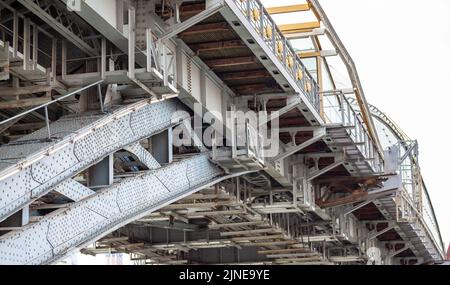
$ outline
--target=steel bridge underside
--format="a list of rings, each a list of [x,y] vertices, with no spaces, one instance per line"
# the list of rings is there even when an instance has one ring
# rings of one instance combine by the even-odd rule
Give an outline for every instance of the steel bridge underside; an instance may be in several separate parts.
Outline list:
[[[343,96],[337,109],[341,121],[331,121],[326,117],[317,76],[312,75],[258,0],[186,1],[175,7],[162,6],[158,1],[116,1],[113,14],[83,0],[80,11],[68,12],[65,8],[68,1],[0,0],[1,14],[6,29],[0,45],[7,63],[5,79],[0,90],[0,116],[8,119],[34,106],[49,105],[1,125],[0,168],[0,264],[52,264],[79,250],[85,254],[128,253],[135,262],[150,264],[398,264],[435,263],[443,258],[442,242],[430,230],[431,225],[422,218],[415,202],[402,196],[404,185],[397,171],[385,169],[398,154],[381,149],[368,112],[374,113],[363,100],[350,101]],[[203,112],[211,111],[221,115],[220,124],[226,125],[226,112],[232,110],[278,112],[280,151],[274,158],[259,157],[248,150],[202,145],[203,133],[192,135],[192,147],[172,146],[172,135],[180,125],[190,130],[192,118],[199,115],[195,104],[200,104]],[[317,1],[307,1],[309,10],[322,11]],[[235,123],[223,127],[223,132],[237,132]],[[199,127],[204,130],[210,125],[205,123]],[[328,21],[319,17],[323,26]],[[300,31],[310,34],[314,29]]]

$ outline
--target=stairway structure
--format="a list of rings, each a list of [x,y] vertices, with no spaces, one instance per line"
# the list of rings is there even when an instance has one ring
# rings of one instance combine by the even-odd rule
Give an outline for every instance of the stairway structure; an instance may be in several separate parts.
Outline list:
[[[367,102],[355,65],[317,0],[309,0],[297,5],[267,8],[258,0],[143,1],[66,1],[17,0],[0,2],[1,36],[0,51],[0,264],[53,264],[79,250],[92,255],[108,252],[128,253],[139,263],[167,264],[432,264],[444,259],[444,247],[428,192],[421,176],[416,142],[409,139],[389,117]],[[327,57],[336,57],[348,70],[348,89],[337,88]],[[276,18],[287,13],[309,13],[313,21],[278,26]],[[382,125],[395,143],[387,144],[378,137]],[[335,50],[322,50],[323,42],[331,43]],[[262,115],[257,123],[251,122],[252,114]],[[311,42],[307,48],[299,44],[299,39]],[[239,112],[247,116],[241,122]]]

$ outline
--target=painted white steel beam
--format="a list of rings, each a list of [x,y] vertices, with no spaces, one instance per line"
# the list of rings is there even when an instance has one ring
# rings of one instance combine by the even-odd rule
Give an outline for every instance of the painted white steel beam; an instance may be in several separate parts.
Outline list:
[[[46,216],[37,223],[27,225],[16,231],[10,232],[0,238],[0,264],[49,264],[62,259],[74,251],[84,247],[117,229],[150,213],[187,196],[201,189],[212,185],[230,177],[231,176],[223,176],[223,171],[209,161],[209,154],[202,154],[186,160],[168,165],[160,169],[146,172],[135,177],[129,178],[102,190],[82,201],[72,204],[66,208],[57,210]]]
[[[175,112],[184,107],[175,99],[170,99],[165,101],[145,100],[123,107],[110,114],[96,117],[78,117],[64,118],[52,124],[51,129],[53,133],[66,134],[62,139],[52,143],[33,143],[0,147],[0,158],[16,157],[22,155],[23,159],[18,160],[15,164],[0,170],[0,221],[47,193],[55,186],[124,147],[156,134],[189,117],[186,112]],[[44,128],[26,138],[36,140],[47,136],[47,130]]]

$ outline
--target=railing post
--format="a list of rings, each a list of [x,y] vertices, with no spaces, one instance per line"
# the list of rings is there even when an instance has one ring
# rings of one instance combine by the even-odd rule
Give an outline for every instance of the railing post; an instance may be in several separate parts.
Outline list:
[[[56,76],[57,70],[57,42],[56,38],[54,38],[52,39],[51,64],[51,73],[52,71],[51,84],[53,85],[56,83],[57,75]]]
[[[146,65],[147,72],[151,72],[152,66],[152,62],[153,52],[152,54],[153,43],[152,32],[150,28],[147,28],[146,31],[146,48],[147,60]]]
[[[128,25],[129,29],[128,42],[128,75],[129,77],[134,79],[135,77],[135,42],[135,9],[131,6],[128,10]]]
[[[61,65],[62,65],[62,74],[61,76],[63,80],[65,80],[67,75],[67,43],[64,39],[62,42]]]
[[[106,79],[107,61],[107,47],[106,38],[102,37],[101,42],[101,78],[102,80]]]
[[[51,139],[51,132],[49,118],[48,110],[48,106],[45,106],[44,108],[45,114],[46,130],[47,128],[48,139]]]
[[[260,4],[259,2],[260,6],[260,34],[261,34],[264,41],[265,41],[264,30],[264,7],[261,2]]]
[[[14,11],[13,14],[13,58],[17,58],[18,54],[19,33],[19,19],[17,11]]]
[[[164,44],[162,45],[163,59],[162,58],[163,66],[163,77],[164,83],[163,81],[164,86],[168,86],[168,71],[167,54],[167,49],[166,44]]]
[[[24,22],[23,42],[23,58],[24,56],[23,63],[23,68],[24,70],[28,70],[29,69],[30,55],[30,19],[25,17]]]
[[[35,70],[37,69],[38,61],[38,28],[37,24],[34,24],[33,27],[33,66],[33,70]]]
[[[98,93],[100,105],[101,110],[102,114],[104,111],[104,107],[103,98],[101,86],[102,85],[98,84]]]
[[[273,18],[271,21],[272,35],[272,41],[273,53],[274,51],[275,55],[277,55],[276,44],[276,25],[274,21],[273,22]]]

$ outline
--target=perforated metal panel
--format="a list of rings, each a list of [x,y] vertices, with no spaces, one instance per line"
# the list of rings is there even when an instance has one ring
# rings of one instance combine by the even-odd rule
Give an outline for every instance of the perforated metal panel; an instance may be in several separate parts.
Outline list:
[[[0,171],[0,221],[8,216],[49,191],[59,183],[75,175],[80,171],[100,160],[104,157],[124,147],[151,136],[168,128],[172,125],[172,116],[177,110],[179,103],[174,99],[168,100],[151,104],[146,100],[122,108],[106,116],[91,116],[78,118],[63,119],[56,131],[63,134],[66,127],[68,135],[56,142],[49,144],[44,144],[38,150],[35,144],[27,144],[17,147],[17,152],[21,151],[28,154],[25,159],[20,160],[18,164],[9,167]],[[180,114],[178,119],[187,119],[186,114]],[[6,145],[5,152],[11,151],[11,147]],[[25,151],[28,147],[34,152]],[[37,133],[36,138],[42,135]],[[1,147],[0,154],[4,151]],[[13,175],[7,174],[13,171]],[[78,127],[82,129],[73,130]]]
[[[207,154],[203,154],[138,176],[126,179],[85,199],[66,208],[55,211],[36,224],[28,225],[19,231],[12,232],[0,237],[0,264],[33,264],[50,263],[63,257],[71,251],[87,244],[130,222],[139,218],[185,195],[191,191],[196,191],[207,185],[221,179],[223,172],[216,166],[209,161]]]

